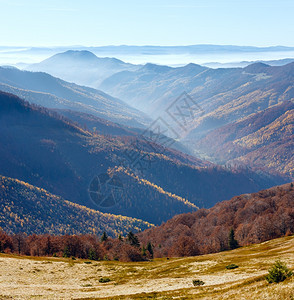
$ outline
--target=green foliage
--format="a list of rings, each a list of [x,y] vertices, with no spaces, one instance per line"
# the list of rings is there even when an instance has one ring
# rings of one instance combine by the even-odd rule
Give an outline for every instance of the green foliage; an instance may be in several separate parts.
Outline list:
[[[226,269],[234,269],[240,267],[238,265],[234,264],[230,264],[226,266]]]
[[[99,280],[100,283],[106,283],[111,281],[110,278],[105,277],[101,277]]]
[[[127,236],[127,239],[130,244],[130,245],[138,247],[140,247],[140,244],[137,236],[131,231],[130,231]]]
[[[101,237],[101,242],[107,241],[108,237],[106,233],[107,232],[103,232],[103,233]]]
[[[193,280],[192,282],[194,286],[200,286],[205,284],[203,281],[199,280]]]
[[[149,253],[151,257],[152,259],[154,254],[153,252],[153,248],[151,243],[149,241],[147,245],[147,250]]]
[[[238,242],[235,238],[235,234],[233,229],[231,229],[229,235],[229,239],[228,243],[229,245],[229,249],[233,250],[234,249],[238,248],[239,244],[238,246]]]
[[[67,245],[64,249],[63,253],[63,257],[68,258],[70,257],[70,253],[71,254],[68,246]]]
[[[97,260],[97,255],[95,250],[91,248],[89,251],[88,256],[89,259],[92,260]]]
[[[293,274],[293,272],[287,268],[286,264],[283,262],[279,260],[277,260],[273,266],[269,269],[269,274],[265,277],[268,282],[271,283],[278,283],[283,281],[287,278],[292,276]]]

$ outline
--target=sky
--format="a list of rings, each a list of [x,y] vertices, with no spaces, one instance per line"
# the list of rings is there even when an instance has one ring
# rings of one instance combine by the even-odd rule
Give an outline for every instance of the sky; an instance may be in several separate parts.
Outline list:
[[[294,46],[294,0],[223,0],[147,0],[109,0],[105,1],[91,0],[0,0],[0,46],[63,46],[76,45],[91,46],[114,45],[181,45],[204,44],[237,45],[268,46],[275,45]]]

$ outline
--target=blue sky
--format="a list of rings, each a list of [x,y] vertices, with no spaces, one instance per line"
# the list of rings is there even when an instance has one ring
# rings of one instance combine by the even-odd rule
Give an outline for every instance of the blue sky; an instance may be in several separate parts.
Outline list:
[[[228,44],[262,46],[277,45],[294,46],[294,0],[245,0],[209,0],[203,1],[193,0],[151,0],[147,1],[133,0],[109,0],[105,1],[91,0],[0,0],[0,37],[1,45],[16,46],[61,46],[76,45],[93,46],[126,44],[131,45],[180,45],[203,44]]]

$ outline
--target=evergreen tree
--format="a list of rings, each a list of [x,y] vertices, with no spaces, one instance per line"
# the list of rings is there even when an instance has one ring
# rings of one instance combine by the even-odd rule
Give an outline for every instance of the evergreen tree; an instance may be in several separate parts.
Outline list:
[[[153,248],[150,242],[148,242],[147,246],[147,250],[150,254],[151,258],[153,258]]]
[[[123,239],[121,235],[122,234],[119,234],[118,239],[121,241],[123,241]]]
[[[127,236],[127,239],[129,243],[133,246],[140,247],[140,244],[137,236],[132,233],[134,232],[130,231]]]
[[[95,252],[95,250],[91,248],[89,251],[88,256],[89,259],[92,260],[97,260],[96,250]]]
[[[63,257],[67,258],[70,257],[70,253],[71,254],[68,246],[67,245],[64,249],[63,253]]]
[[[238,248],[239,244],[238,246],[238,242],[235,238],[235,234],[233,229],[231,229],[229,235],[229,249],[232,250]]]
[[[107,232],[103,232],[101,239],[101,242],[103,242],[107,240],[108,238],[108,237],[106,233]]]
[[[265,277],[268,282],[271,283],[278,283],[283,281],[287,278],[292,276],[293,274],[293,272],[287,268],[286,264],[285,263],[278,260],[277,260],[273,266],[269,269],[269,274]]]

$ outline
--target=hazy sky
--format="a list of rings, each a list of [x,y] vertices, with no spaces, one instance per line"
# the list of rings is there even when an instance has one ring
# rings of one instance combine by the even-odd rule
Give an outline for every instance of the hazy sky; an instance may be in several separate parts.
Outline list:
[[[26,46],[80,45],[91,46],[128,44],[133,45],[178,45],[201,44],[227,44],[264,46],[277,45],[294,46],[294,0],[288,0],[202,0],[144,0],[109,0],[105,1],[95,0],[0,0],[0,37],[1,45]]]

